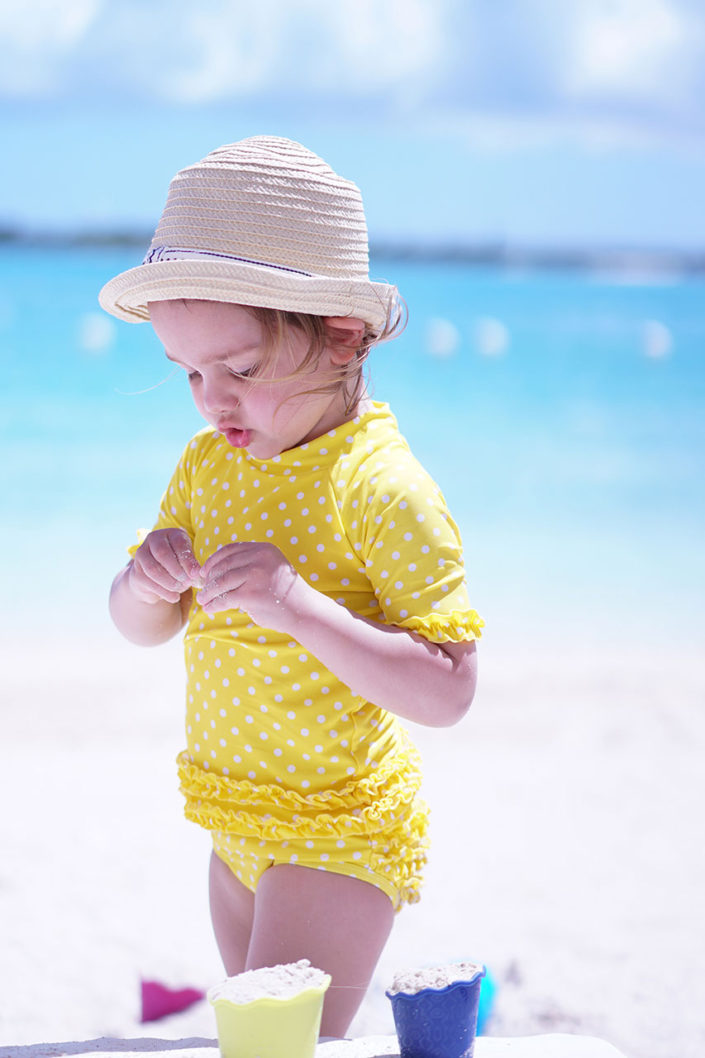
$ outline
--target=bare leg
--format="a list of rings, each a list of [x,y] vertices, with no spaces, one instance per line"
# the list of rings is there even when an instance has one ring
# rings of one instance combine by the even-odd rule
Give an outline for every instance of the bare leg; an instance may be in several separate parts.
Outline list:
[[[255,902],[251,936],[246,965],[248,969],[274,965],[308,958],[312,964],[330,974],[332,982],[325,999],[321,1032],[322,1036],[343,1037],[362,1001],[376,964],[390,933],[394,918],[393,904],[383,891],[371,884],[351,877],[292,864],[280,864],[267,869],[259,879]]]
[[[232,976],[241,972],[245,969],[254,915],[255,903],[255,895],[241,883],[230,869],[213,851],[210,862],[209,889],[211,917],[217,944],[228,976]]]

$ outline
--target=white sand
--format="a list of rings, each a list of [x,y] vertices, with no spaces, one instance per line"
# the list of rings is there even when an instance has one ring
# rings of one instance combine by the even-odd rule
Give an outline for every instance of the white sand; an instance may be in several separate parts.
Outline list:
[[[423,902],[403,912],[353,1030],[358,1035],[393,1032],[390,1004],[384,993],[397,969],[465,959],[486,963],[499,989],[491,1033],[498,1036],[577,1031],[607,1039],[632,1058],[700,1058],[705,1049],[704,958],[705,846],[701,821],[705,799],[705,679],[700,651],[651,641],[641,648],[546,638],[518,650],[497,632],[482,651],[481,691],[467,720],[456,730],[414,730],[426,759],[428,795],[434,807],[432,852]],[[0,666],[3,731],[0,854],[1,934],[0,1046],[112,1036],[215,1037],[214,1013],[206,1002],[152,1026],[138,1024],[139,976],[206,988],[224,976],[210,931],[207,906],[208,835],[183,819],[173,760],[182,743],[180,646],[139,651],[115,637],[66,648],[57,639],[72,630],[48,622],[40,651],[26,640],[4,636]]]
[[[312,966],[309,960],[303,959],[296,962],[250,970],[225,979],[208,989],[208,999],[212,1002],[221,999],[234,1004],[247,1004],[262,998],[288,999],[311,989],[320,989],[331,978],[322,971]]]
[[[427,989],[441,990],[456,982],[471,982],[482,973],[482,967],[477,964],[466,962],[405,970],[396,972],[388,991],[391,995],[401,992],[412,995]]]

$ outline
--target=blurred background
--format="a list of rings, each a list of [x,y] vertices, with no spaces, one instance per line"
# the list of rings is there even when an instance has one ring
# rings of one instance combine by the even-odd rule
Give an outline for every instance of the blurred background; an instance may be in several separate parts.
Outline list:
[[[368,214],[374,276],[396,281],[410,308],[409,330],[373,363],[374,393],[391,402],[420,457],[436,473],[466,533],[471,580],[490,627],[525,634],[527,612],[548,619],[560,594],[562,631],[579,622],[581,636],[604,626],[638,641],[654,627],[678,640],[702,633],[703,552],[696,542],[703,523],[703,344],[705,17],[701,4],[682,0],[518,0],[510,5],[424,0],[361,2],[164,3],[32,0],[0,10],[0,127],[4,160],[0,174],[0,334],[5,380],[3,486],[16,553],[44,577],[47,557],[34,533],[81,538],[82,560],[97,576],[80,576],[64,562],[64,584],[83,606],[96,590],[107,554],[119,558],[134,526],[150,522],[168,472],[195,421],[182,379],[166,380],[160,351],[147,327],[120,326],[97,309],[96,292],[109,276],[140,261],[174,173],[222,143],[265,131],[301,140],[362,187]],[[26,562],[17,561],[11,575],[26,578]]]
[[[456,953],[496,959],[504,978],[496,1030],[610,1030],[640,1054],[687,1053],[687,1040],[705,1042],[705,1026],[686,997],[703,967],[695,954],[693,915],[704,878],[695,811],[703,792],[693,755],[702,751],[705,529],[705,11],[700,0],[338,0],[199,0],[4,0],[0,5],[0,350],[2,369],[0,492],[5,546],[2,679],[18,753],[2,778],[9,786],[31,740],[34,766],[54,778],[69,817],[75,791],[61,763],[74,724],[82,724],[85,769],[106,742],[94,696],[102,680],[132,725],[144,686],[179,688],[162,655],[136,655],[119,642],[105,614],[108,585],[138,527],[150,525],[184,442],[200,426],[183,378],[171,372],[149,327],[121,324],[98,309],[97,291],[112,275],[141,261],[174,173],[220,144],[263,132],[299,139],[363,189],[371,241],[371,276],[396,282],[409,306],[409,325],[401,338],[377,350],[370,365],[373,394],[391,404],[416,453],[438,480],[463,531],[472,600],[486,620],[475,754],[457,760],[465,782],[481,775],[499,816],[487,815],[474,838],[484,866],[472,898],[491,902],[507,883],[516,842],[533,911],[521,904],[502,938],[496,922],[467,928],[483,949]],[[668,1000],[653,1004],[634,983],[647,936],[672,976]],[[180,709],[169,696],[146,722],[172,783],[164,741],[179,749]],[[439,879],[458,851],[442,832],[428,907],[447,904]],[[36,972],[30,941],[18,934],[5,984]],[[589,949],[611,889],[617,875],[623,888],[610,910],[613,947]],[[526,738],[534,755],[551,743],[559,748],[541,788],[521,749]],[[588,882],[592,919],[578,895],[562,904],[544,865],[563,863],[563,893]],[[9,820],[3,840],[11,864],[32,854],[20,824]],[[15,928],[25,890],[6,868],[7,920]],[[53,1033],[26,1013],[9,1020],[14,1040]],[[577,947],[594,972],[589,1001],[580,974],[571,979]],[[602,994],[597,980],[607,952],[622,969]],[[583,840],[571,814],[595,803]],[[90,962],[86,937],[84,971],[63,970],[75,994]],[[535,783],[536,804],[521,785],[522,767]],[[555,818],[556,780],[567,816]],[[67,719],[46,722],[49,700]],[[575,940],[570,926],[584,919],[586,936]],[[493,780],[512,761],[512,781]],[[115,748],[124,737],[110,714]],[[109,1015],[83,1031],[105,1031]],[[639,893],[645,912],[629,913]]]

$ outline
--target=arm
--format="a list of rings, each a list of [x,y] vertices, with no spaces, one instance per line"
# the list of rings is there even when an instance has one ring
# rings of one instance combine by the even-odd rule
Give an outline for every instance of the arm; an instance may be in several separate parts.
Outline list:
[[[109,606],[112,619],[119,631],[129,640],[140,645],[157,645],[173,637],[185,624],[191,603],[193,584],[200,585],[200,568],[193,554],[189,537],[182,529],[164,529],[150,533],[127,566],[116,575],[111,588]]]
[[[357,615],[316,590],[299,576],[276,546],[259,543],[230,544],[209,558],[202,568],[203,587],[196,598],[208,614],[231,608],[243,608],[256,623],[292,636],[356,693],[405,719],[429,726],[448,726],[460,720],[471,704],[476,683],[476,650],[474,642],[436,644],[404,628],[379,623]]]
[[[477,656],[475,641],[440,644],[431,642],[409,630],[391,625],[384,625],[357,615],[317,591],[299,577],[290,594],[290,622],[285,629],[356,693],[406,719],[429,726],[449,726],[459,721],[471,706],[476,684]]]

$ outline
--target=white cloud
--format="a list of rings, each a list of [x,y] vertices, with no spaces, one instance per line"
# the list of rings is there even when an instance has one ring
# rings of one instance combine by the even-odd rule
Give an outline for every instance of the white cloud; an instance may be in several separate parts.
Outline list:
[[[182,40],[179,60],[154,66],[153,81],[160,96],[179,101],[202,102],[275,90],[290,96],[323,92],[330,96],[349,95],[362,98],[383,89],[412,91],[426,80],[443,53],[442,5],[436,7],[423,0],[303,0],[293,4],[284,0],[259,0],[246,8],[235,0],[224,0],[204,6],[181,9],[178,23],[170,28]]]
[[[62,61],[80,48],[82,41],[99,12],[102,0],[30,0],[25,3],[7,3],[0,5],[0,46],[2,50],[2,62],[0,66],[0,91],[12,96],[39,96],[52,90],[59,79]]]
[[[155,71],[159,91],[162,96],[175,101],[207,102],[233,95],[246,95],[266,88],[276,71],[279,54],[281,26],[276,25],[280,4],[271,0],[258,0],[243,10],[229,2],[214,8],[194,8],[184,12],[181,27],[181,37],[190,42],[189,57],[180,63],[171,63]]]
[[[563,68],[564,86],[569,95],[584,98],[608,95],[625,99],[661,99],[675,96],[681,97],[691,88],[690,34],[698,29],[689,24],[684,12],[677,4],[662,0],[583,0],[574,6],[569,28],[565,64]]]
[[[589,113],[580,115],[556,109],[547,113],[537,109],[526,115],[509,110],[488,112],[480,110],[440,110],[426,114],[416,123],[416,127],[428,134],[466,142],[471,148],[487,155],[511,155],[532,150],[541,151],[560,145],[594,155],[620,150],[638,151],[652,149],[663,144],[665,137],[681,151],[701,155],[703,147],[702,131],[695,129],[676,129],[656,120],[636,120],[633,113],[624,113],[613,107],[602,109],[597,107]]]
[[[444,52],[444,4],[433,5],[423,0],[348,0],[335,4],[328,1],[320,5],[330,22],[330,46],[339,50],[342,60],[340,72],[350,86],[361,95],[402,81],[407,88],[419,83],[419,79],[431,77]]]
[[[591,146],[638,138],[702,133],[705,90],[705,15],[699,0],[515,0],[510,9],[487,0],[249,0],[7,0],[0,8],[0,95],[35,98],[64,97],[95,102],[260,103],[286,116],[295,108],[313,115],[378,118],[469,129],[490,150],[514,143],[571,137]]]

